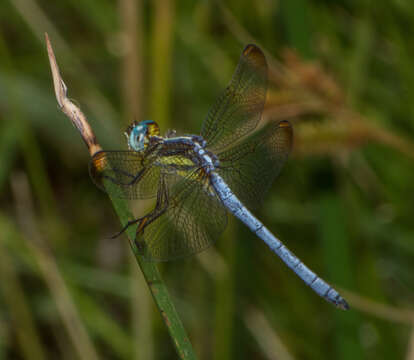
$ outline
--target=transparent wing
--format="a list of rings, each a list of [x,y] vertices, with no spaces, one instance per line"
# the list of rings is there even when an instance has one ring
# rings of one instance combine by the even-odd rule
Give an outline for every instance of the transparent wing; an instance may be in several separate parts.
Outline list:
[[[154,211],[155,216],[148,215],[143,227],[141,223],[137,229],[143,228],[137,234],[137,241],[144,257],[153,261],[164,261],[184,257],[202,251],[211,245],[225,229],[227,222],[227,215],[224,207],[214,191],[209,184],[209,179],[201,168],[192,172],[186,178],[176,181],[170,180],[168,175],[160,179],[160,183],[166,182],[159,186],[160,190],[157,203],[157,207]]]
[[[134,151],[100,151],[94,155],[89,164],[89,173],[94,183],[101,189],[106,192],[110,192],[112,196],[128,199],[142,199],[154,197],[157,193],[158,184],[161,171],[161,167],[154,165],[154,161],[148,160],[143,153],[139,153]]]
[[[271,122],[246,139],[230,149],[217,154],[221,164],[218,172],[223,178],[239,199],[248,207],[255,208],[259,206],[274,180],[281,170],[291,150],[293,139],[293,131],[289,121],[282,121],[278,123]]]
[[[265,100],[267,88],[267,65],[264,54],[259,48],[254,45],[249,45],[243,50],[235,72],[229,85],[210,110],[203,124],[201,134],[207,142],[209,148],[213,150],[218,150],[227,146],[248,133],[254,129],[260,119]]]

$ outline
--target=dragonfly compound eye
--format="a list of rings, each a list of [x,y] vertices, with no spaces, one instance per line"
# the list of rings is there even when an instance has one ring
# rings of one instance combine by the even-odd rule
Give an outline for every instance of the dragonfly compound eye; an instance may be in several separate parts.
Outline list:
[[[144,149],[145,147],[145,140],[147,132],[147,127],[146,125],[138,124],[131,129],[130,134],[129,132],[128,143],[129,147],[135,151],[140,151]]]
[[[129,148],[135,151],[142,151],[148,145],[150,136],[159,136],[159,127],[154,121],[150,120],[140,121],[139,123],[135,122],[127,129],[126,133],[128,140],[128,144]]]

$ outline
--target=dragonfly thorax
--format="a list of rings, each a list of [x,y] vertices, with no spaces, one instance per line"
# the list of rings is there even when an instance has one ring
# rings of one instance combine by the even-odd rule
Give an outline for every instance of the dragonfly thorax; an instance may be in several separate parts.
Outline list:
[[[127,137],[128,143],[129,148],[133,150],[138,152],[144,150],[148,146],[151,136],[157,136],[160,134],[159,127],[157,123],[151,120],[144,120],[146,121],[136,122],[132,123],[127,129],[125,133],[126,137]]]

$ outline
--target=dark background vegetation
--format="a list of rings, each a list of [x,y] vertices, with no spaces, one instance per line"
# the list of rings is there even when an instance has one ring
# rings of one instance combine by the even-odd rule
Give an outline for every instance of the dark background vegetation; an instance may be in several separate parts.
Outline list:
[[[55,2],[43,0],[2,0],[0,20],[0,358],[33,359],[176,359],[174,348],[124,238],[107,240],[120,226],[106,195],[93,186],[87,171],[89,155],[79,135],[56,105],[43,35],[48,31],[70,96],[81,106],[105,149],[125,149],[124,128],[134,119],[156,119],[164,132],[169,128],[198,133],[207,110],[231,77],[242,48],[251,41],[266,50],[270,66],[271,84],[264,115],[268,119],[290,118],[295,128],[295,150],[257,216],[304,261],[343,292],[352,307],[348,313],[335,309],[308,289],[262,242],[234,220],[216,246],[188,260],[162,264],[160,268],[197,354],[202,359],[414,359],[414,221],[414,56],[414,2],[407,0],[378,1],[236,0],[226,2],[200,1],[67,0]]]

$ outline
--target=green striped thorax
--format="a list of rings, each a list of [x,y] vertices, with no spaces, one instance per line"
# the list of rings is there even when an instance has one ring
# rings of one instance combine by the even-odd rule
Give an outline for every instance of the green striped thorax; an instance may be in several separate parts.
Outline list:
[[[127,129],[125,133],[126,137],[127,137],[128,143],[129,148],[135,151],[139,152],[143,150],[148,146],[149,142],[149,138],[152,136],[159,136],[160,132],[158,124],[155,121],[149,120],[138,122],[133,122]]]

